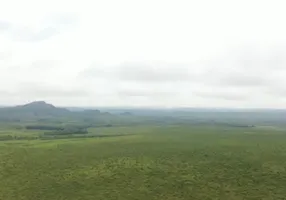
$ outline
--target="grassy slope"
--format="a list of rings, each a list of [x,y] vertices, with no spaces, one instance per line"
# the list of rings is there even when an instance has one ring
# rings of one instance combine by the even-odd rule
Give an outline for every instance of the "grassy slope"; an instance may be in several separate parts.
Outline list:
[[[251,199],[277,200],[285,199],[286,193],[285,187],[286,183],[286,134],[280,131],[273,130],[234,128],[188,127],[177,127],[143,127],[92,129],[93,134],[110,134],[121,133],[134,135],[119,137],[41,141],[37,140],[29,141],[12,141],[0,142],[0,199],[11,200],[29,200],[33,199],[48,200],[67,199],[71,200],[106,199],[132,200],[169,199],[194,199],[200,200],[209,199],[228,200]]]

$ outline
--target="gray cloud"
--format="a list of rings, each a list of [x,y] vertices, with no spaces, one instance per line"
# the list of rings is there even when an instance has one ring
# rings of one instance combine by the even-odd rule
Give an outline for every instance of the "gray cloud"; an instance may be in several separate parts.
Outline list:
[[[60,29],[55,27],[45,27],[40,30],[36,31],[33,31],[28,28],[24,28],[16,30],[14,33],[14,37],[19,40],[24,41],[36,42],[39,41],[46,40],[60,33]]]
[[[80,73],[80,78],[93,79],[102,78],[111,81],[117,85],[123,85],[115,90],[120,97],[135,97],[168,98],[173,99],[181,96],[187,98],[196,97],[218,101],[222,100],[227,101],[251,101],[250,99],[260,96],[270,95],[284,96],[286,89],[280,87],[285,83],[284,78],[279,75],[286,73],[286,68],[281,67],[286,61],[283,57],[285,48],[279,47],[279,48],[262,49],[250,48],[244,52],[240,50],[213,59],[194,62],[187,65],[161,62],[132,62],[128,62],[112,66],[106,66],[96,65],[85,70]],[[134,86],[130,88],[127,83]]]
[[[75,98],[79,97],[88,96],[89,94],[87,91],[81,88],[72,88],[60,87],[56,85],[52,85],[44,84],[40,82],[25,82],[18,85],[15,90],[9,92],[10,94],[11,95],[16,96],[44,98],[49,98],[53,97],[62,98]]]
[[[3,60],[4,60],[10,57],[11,55],[11,53],[5,52],[1,52],[0,50],[0,61]]]
[[[44,27],[36,32],[34,32],[30,30],[26,30],[26,32],[23,32],[23,40],[32,41],[39,41],[48,39],[60,33],[65,30],[71,26],[76,24],[77,20],[77,18],[73,15],[69,14],[63,15],[65,14],[61,14],[59,15],[55,15],[47,17],[47,19],[42,20],[42,22],[44,25]]]
[[[213,90],[215,91],[197,91],[193,92],[193,95],[196,96],[204,98],[218,99],[227,100],[235,101],[246,100],[248,99],[248,95],[239,93],[226,91],[222,92],[223,91],[217,91]]]
[[[43,22],[44,23],[51,26],[62,26],[71,25],[75,24],[78,20],[77,16],[75,14],[69,13],[58,13],[56,14],[50,15],[46,17],[46,18],[42,20]]]
[[[0,92],[0,97],[7,96],[12,96],[14,93],[8,90],[5,90],[1,89]]]
[[[236,66],[242,68],[243,70],[247,70],[250,72],[258,72],[261,70],[281,70],[285,69],[286,61],[285,57],[286,55],[286,44],[282,42],[280,44],[264,45],[243,46],[239,48],[235,48],[237,49],[231,53],[229,60],[230,60],[236,64]],[[228,58],[225,59],[228,60]]]
[[[3,80],[8,80],[8,81],[13,79],[18,81],[11,81],[16,83],[20,81],[29,81],[34,80],[32,81],[40,80],[38,81],[43,80],[48,77],[53,73],[56,75],[58,67],[60,66],[61,62],[57,60],[36,60],[32,62],[23,63],[23,64],[18,63],[7,65],[0,66],[0,69],[2,66],[2,73],[1,71],[2,79]]]
[[[102,66],[98,65],[98,66],[91,67],[82,71],[79,75],[79,77],[84,78],[101,78],[103,77],[115,79],[122,81],[130,81],[151,83],[170,82],[175,82],[188,81],[195,77],[194,74],[189,71],[190,67],[189,65],[179,64],[181,63],[175,64],[165,63],[161,62],[157,62],[151,63],[153,62],[145,63],[147,62],[138,63],[129,62],[127,63],[123,63],[118,65],[110,66]]]
[[[284,78],[280,75],[286,73],[286,46],[284,45],[277,46],[253,48],[250,47],[241,49],[226,53],[226,54],[215,61],[210,60],[207,64],[209,65],[201,66],[207,69],[202,76],[204,77],[208,77],[204,82],[204,84],[215,85],[218,87],[234,87],[232,88],[241,87],[247,88],[254,87],[262,89],[269,87],[274,88],[285,83]]]
[[[58,66],[61,62],[58,60],[51,60],[46,59],[42,60],[35,60],[27,63],[11,65],[7,67],[13,71],[23,70],[26,71],[35,71],[39,70],[39,72],[48,71]]]
[[[65,100],[69,98],[87,98],[95,99],[103,105],[108,101],[108,104],[112,105],[113,100],[122,103],[141,104],[158,105],[166,103],[173,104],[198,105],[203,104],[211,106],[214,105],[238,105],[241,103],[257,106],[256,102],[260,103],[259,99],[265,97],[273,101],[276,97],[282,99],[286,96],[285,77],[286,69],[279,66],[285,62],[282,57],[283,53],[278,56],[269,50],[268,54],[252,53],[259,56],[248,57],[251,53],[244,56],[234,54],[230,56],[225,55],[215,60],[199,61],[187,64],[160,62],[126,62],[115,65],[94,65],[79,72],[76,69],[71,76],[77,76],[73,84],[71,79],[67,78],[68,81],[61,87],[61,82],[54,79],[57,83],[52,83],[44,84],[40,81],[50,81],[49,77],[54,78],[53,74],[57,73],[60,61],[44,60],[36,60],[25,65],[10,66],[6,69],[8,73],[15,72],[21,72],[35,76],[32,83],[27,83],[28,79],[22,79],[25,83],[18,84],[14,91],[3,91],[5,95],[47,99],[52,98]],[[76,83],[77,87],[71,86]],[[65,75],[62,69],[63,77]]]
[[[28,67],[30,70],[36,70],[38,69],[42,71],[43,70],[50,70],[58,66],[61,62],[57,60],[37,60],[33,61]]]
[[[266,93],[273,96],[280,98],[282,98],[280,97],[286,98],[286,86],[282,85],[274,87],[269,87],[264,90],[265,92]]]
[[[191,76],[188,70],[188,66],[184,66],[180,64],[155,63],[124,63],[119,66],[117,74],[119,78],[119,79],[124,80],[140,82],[169,82],[184,81],[188,80],[192,77]]]
[[[6,31],[10,29],[11,28],[11,24],[9,22],[0,20],[0,34],[2,31]]]
[[[92,65],[94,66],[85,69],[80,72],[79,71],[78,78],[81,79],[91,79],[103,77],[106,78],[113,78],[115,74],[113,73],[116,73],[112,70],[110,70],[110,67],[102,65]]]
[[[260,86],[264,86],[264,85],[269,83],[270,79],[269,81],[268,77],[256,75],[247,74],[247,71],[243,73],[236,73],[230,74],[232,73],[217,78],[216,81],[219,84],[223,86],[228,86],[226,87],[233,86],[247,87]]]
[[[175,94],[174,93],[173,91],[154,90],[152,89],[122,89],[117,92],[117,93],[119,96],[130,97],[169,97]]]
[[[75,25],[77,21],[77,18],[73,15],[69,14],[63,15],[65,14],[61,14],[59,15],[56,14],[48,16],[46,18],[41,20],[36,28],[23,25],[18,25],[7,22],[0,22],[0,30],[1,32],[1,28],[8,31],[8,36],[12,37],[14,40],[32,42],[36,42],[49,39],[57,35],[71,27]]]
[[[282,73],[286,73],[286,45],[273,45],[269,47],[262,47],[258,48],[246,46],[228,52],[214,59],[204,60],[194,62],[187,64],[159,62],[128,62],[112,66],[107,66],[95,65],[83,71],[80,75],[83,78],[103,78],[121,81],[129,81],[141,83],[149,83],[184,82],[192,84],[215,85],[218,87],[242,87],[246,88],[251,87],[273,87],[284,83],[283,78],[278,76]]]

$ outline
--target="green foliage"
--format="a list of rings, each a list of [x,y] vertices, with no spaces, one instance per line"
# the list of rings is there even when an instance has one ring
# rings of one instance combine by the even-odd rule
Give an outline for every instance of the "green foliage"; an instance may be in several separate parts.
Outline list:
[[[62,135],[82,134],[87,134],[88,132],[86,128],[77,127],[73,127],[69,126],[67,127],[66,127],[55,132],[47,132],[43,134],[46,136]]]
[[[13,140],[13,136],[11,135],[0,135],[0,141],[11,140]]]
[[[64,129],[63,127],[59,126],[43,125],[27,125],[25,128],[29,130],[29,129],[34,130],[55,130],[60,131]]]
[[[259,200],[280,200],[285,199],[286,193],[286,162],[285,158],[286,146],[286,135],[284,130],[278,130],[264,127],[249,128],[245,127],[215,126],[136,126],[132,127],[119,127],[93,128],[89,130],[89,135],[110,135],[121,134],[125,137],[103,137],[79,139],[15,141],[0,141],[0,199],[11,200],[28,200],[32,199],[49,200],[53,199],[86,200],[104,200],[108,199],[125,200],[147,200],[151,199],[158,200],[240,200],[244,199]]]

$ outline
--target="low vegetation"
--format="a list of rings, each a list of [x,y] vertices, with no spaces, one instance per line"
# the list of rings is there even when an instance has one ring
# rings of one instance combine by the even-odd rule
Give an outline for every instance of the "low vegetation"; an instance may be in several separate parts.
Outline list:
[[[142,199],[215,199],[226,200],[249,199],[281,200],[285,198],[286,172],[285,168],[286,134],[281,130],[274,130],[254,128],[244,128],[213,126],[139,126],[137,127],[126,127],[96,128],[90,129],[88,135],[99,136],[105,135],[110,137],[98,137],[81,139],[1,141],[0,146],[0,199],[11,200],[22,200],[39,199],[43,200],[58,199],[69,199],[73,200],[86,199],[120,199],[125,200]],[[118,138],[116,134],[126,135]]]
[[[275,114],[262,116],[251,113],[239,113],[234,115],[230,113],[202,114],[184,113],[171,115],[159,113],[148,116],[128,113],[111,114],[93,110],[72,112],[65,109],[59,109],[51,105],[41,102],[37,102],[23,106],[0,110],[0,200],[29,200],[33,199],[46,200],[104,200],[108,199],[125,200],[236,200],[280,200],[285,199],[286,193],[286,130],[281,119],[274,118]]]

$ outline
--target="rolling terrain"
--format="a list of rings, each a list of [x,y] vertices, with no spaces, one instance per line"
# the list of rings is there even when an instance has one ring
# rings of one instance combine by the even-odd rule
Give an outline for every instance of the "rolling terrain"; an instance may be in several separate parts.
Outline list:
[[[282,123],[283,115],[278,120],[278,115],[274,113],[262,116],[252,112],[233,113],[229,112],[204,113],[186,112],[182,114],[163,114],[158,111],[151,114],[143,116],[129,110],[116,113],[103,112],[98,110],[87,110],[73,111],[63,108],[58,108],[44,102],[34,102],[28,105],[0,109],[0,179],[0,199],[11,200],[28,200],[33,199],[48,200],[52,199],[59,200],[119,199],[126,200],[143,200],[147,199],[162,200],[170,199],[187,200],[215,199],[220,200],[242,200],[246,199],[257,200],[285,200],[286,192],[284,188],[286,184],[286,130]]]

